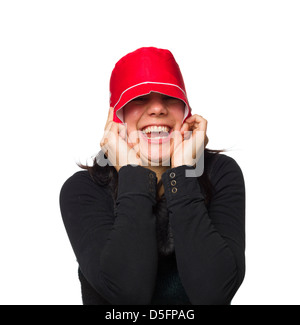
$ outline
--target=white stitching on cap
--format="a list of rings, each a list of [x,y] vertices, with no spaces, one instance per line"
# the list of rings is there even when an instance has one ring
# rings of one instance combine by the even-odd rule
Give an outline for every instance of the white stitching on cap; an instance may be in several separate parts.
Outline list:
[[[148,81],[150,82],[143,82],[132,86],[123,91],[114,107],[114,109],[119,102],[124,93],[130,89],[143,84],[149,84],[147,83],[154,84],[160,84],[174,86],[178,88],[182,91],[186,98],[186,94],[184,90],[177,85],[169,83],[156,82],[152,82]]]
[[[114,106],[114,109],[120,101],[124,93],[133,88],[140,85],[145,84],[158,84],[174,86],[180,89],[183,93],[185,97],[187,97],[185,92],[182,88],[177,85],[169,83],[158,82],[154,82],[148,81],[147,82],[143,82],[132,86],[123,91],[120,96],[119,99]],[[119,111],[123,108],[122,107],[126,105],[127,104],[126,102],[116,113],[117,117],[123,122],[123,114]],[[186,104],[185,111],[185,115],[184,119],[188,114],[189,111]],[[120,113],[120,117],[119,115]],[[122,114],[122,118],[121,116]]]

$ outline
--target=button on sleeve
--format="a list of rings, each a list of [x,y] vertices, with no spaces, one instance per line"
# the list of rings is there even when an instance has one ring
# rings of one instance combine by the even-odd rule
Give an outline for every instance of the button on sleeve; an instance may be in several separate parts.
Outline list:
[[[167,203],[169,206],[178,201],[178,200],[187,196],[192,197],[203,197],[198,181],[196,177],[186,177],[186,170],[195,169],[191,166],[184,165],[180,166],[167,170],[162,176],[162,180],[165,190],[165,195],[167,199]]]

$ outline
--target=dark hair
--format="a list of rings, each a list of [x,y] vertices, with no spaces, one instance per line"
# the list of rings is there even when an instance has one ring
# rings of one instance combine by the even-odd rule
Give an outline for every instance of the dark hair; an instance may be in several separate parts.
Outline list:
[[[79,167],[88,171],[91,177],[96,184],[103,186],[109,186],[113,196],[114,200],[116,200],[117,195],[118,173],[114,167],[109,165],[108,164],[104,166],[100,166],[97,161],[97,157],[100,155],[101,151],[94,157],[92,166],[85,165],[80,163],[76,163]],[[204,163],[204,171],[202,175],[198,177],[198,181],[201,187],[204,192],[205,200],[205,204],[208,205],[212,196],[213,192],[213,188],[208,175],[207,169],[205,166],[206,164]],[[216,155],[227,150],[220,150],[204,149],[204,162],[206,158],[210,154]],[[160,182],[157,186],[161,186]],[[159,197],[156,198],[159,200]]]

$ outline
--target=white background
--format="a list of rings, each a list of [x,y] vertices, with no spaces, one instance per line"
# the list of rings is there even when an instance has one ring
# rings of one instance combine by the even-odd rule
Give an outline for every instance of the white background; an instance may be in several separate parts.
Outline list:
[[[219,149],[226,148],[242,169],[245,177],[247,197],[247,270],[244,282],[231,304],[300,304],[300,260],[299,165],[300,53],[300,1],[253,1],[179,1],[175,0],[129,1],[114,0],[106,1],[0,1],[0,47],[1,166],[0,243],[1,255],[0,278],[0,304],[81,304],[80,286],[77,277],[77,264],[62,222],[58,201],[60,188],[65,180],[79,169],[75,161],[90,162],[93,155],[97,153],[107,115],[109,94],[108,89],[110,74],[117,60],[127,53],[143,46],[155,46],[171,50],[180,66],[185,80],[188,96],[194,112],[200,114],[208,120],[209,148]]]

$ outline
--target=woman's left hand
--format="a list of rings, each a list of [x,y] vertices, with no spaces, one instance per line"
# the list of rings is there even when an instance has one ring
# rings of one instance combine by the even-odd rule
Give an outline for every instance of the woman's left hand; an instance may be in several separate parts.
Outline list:
[[[174,131],[173,142],[174,146],[173,149],[173,153],[171,157],[171,167],[177,167],[183,165],[189,165],[194,166],[196,162],[200,157],[203,153],[204,149],[208,143],[208,139],[206,134],[207,126],[207,121],[201,116],[196,114],[186,119],[181,128],[180,131]]]

